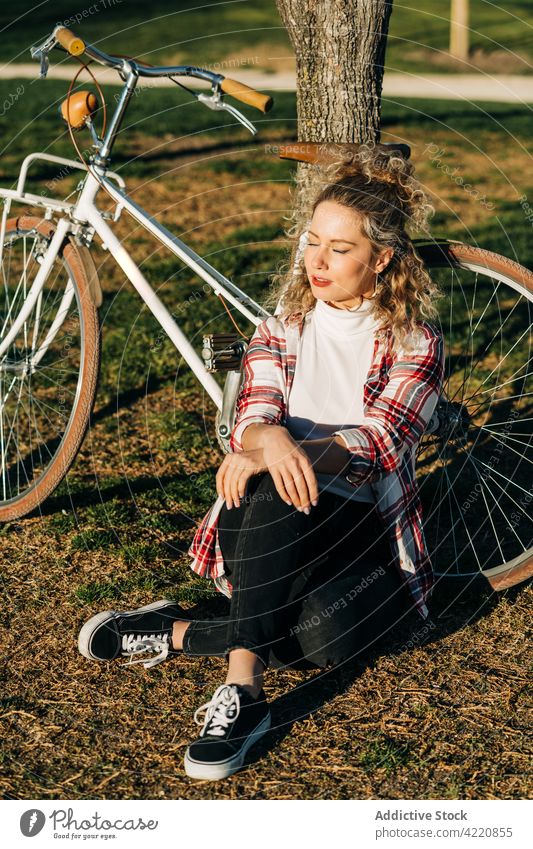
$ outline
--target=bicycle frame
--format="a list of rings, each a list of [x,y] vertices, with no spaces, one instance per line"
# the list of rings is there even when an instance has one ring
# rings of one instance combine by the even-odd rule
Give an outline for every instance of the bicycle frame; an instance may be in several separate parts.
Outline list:
[[[103,185],[117,204],[113,220],[117,221],[123,209],[211,287],[216,295],[220,294],[256,326],[270,314],[136,203],[123,191],[125,184],[121,177],[101,165],[91,165],[79,197],[75,204],[53,198],[30,194],[24,191],[28,168],[31,162],[41,159],[67,165],[71,168],[86,170],[81,163],[48,154],[36,153],[26,157],[22,165],[16,190],[0,189],[0,197],[4,197],[4,209],[1,226],[0,243],[3,247],[7,215],[12,201],[46,208],[46,218],[51,219],[54,212],[61,215],[56,230],[42,259],[41,265],[28,293],[23,307],[0,346],[0,357],[4,354],[33,309],[63,242],[68,233],[82,236],[90,243],[95,232],[141,297],[220,411],[223,405],[223,391],[203,363],[174,318],[154,291],[148,281],[103,217],[111,217],[110,213],[102,213],[95,204],[95,197]],[[45,341],[48,346],[51,342],[50,333]],[[61,309],[66,309],[63,301]]]

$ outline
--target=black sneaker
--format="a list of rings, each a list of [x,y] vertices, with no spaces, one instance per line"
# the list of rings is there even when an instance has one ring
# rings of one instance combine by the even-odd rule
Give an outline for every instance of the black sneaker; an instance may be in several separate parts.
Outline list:
[[[207,711],[200,736],[187,749],[184,761],[186,774],[192,778],[203,779],[219,779],[229,776],[242,767],[247,750],[270,728],[271,722],[270,710],[263,689],[256,699],[246,690],[237,684],[223,684],[217,688],[210,701],[198,708],[194,715],[194,721],[201,725],[202,719],[197,716],[202,711]]]
[[[105,611],[94,616],[82,627],[78,640],[78,649],[83,656],[91,660],[104,661],[113,660],[121,655],[130,658],[126,666],[142,662],[147,669],[165,660],[170,656],[179,653],[171,648],[173,622],[177,620],[190,621],[191,617],[178,603],[167,600],[163,600],[129,611]],[[146,653],[157,654],[154,658],[146,660]]]

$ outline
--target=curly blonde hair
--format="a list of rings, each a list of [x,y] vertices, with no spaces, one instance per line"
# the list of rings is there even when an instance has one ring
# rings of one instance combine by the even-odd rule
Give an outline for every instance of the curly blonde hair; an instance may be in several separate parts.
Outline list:
[[[317,166],[308,166],[297,180],[298,200],[288,220],[293,222],[284,232],[292,244],[290,260],[282,265],[273,276],[271,288],[264,304],[267,309],[278,309],[278,318],[289,321],[298,320],[315,306],[316,302],[305,268],[303,252],[299,247],[299,239],[306,231],[317,206],[324,201],[334,201],[357,212],[360,217],[362,231],[372,244],[372,259],[385,247],[393,248],[394,254],[388,265],[377,277],[375,294],[370,298],[373,316],[382,321],[381,329],[392,329],[393,347],[400,345],[410,349],[414,343],[411,336],[420,320],[437,318],[438,312],[433,303],[443,294],[430,277],[405,228],[424,229],[433,208],[421,186],[413,175],[414,167],[396,149],[362,143],[354,152],[336,149],[333,160]]]

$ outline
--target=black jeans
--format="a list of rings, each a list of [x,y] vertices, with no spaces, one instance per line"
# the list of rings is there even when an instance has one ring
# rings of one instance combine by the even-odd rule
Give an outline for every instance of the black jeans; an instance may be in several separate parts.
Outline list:
[[[227,657],[231,648],[246,648],[258,655],[265,667],[321,668],[338,664],[363,651],[382,636],[413,607],[411,598],[393,562],[389,543],[373,504],[350,500],[326,491],[320,492],[318,505],[307,515],[286,504],[278,494],[270,473],[266,472],[252,477],[239,507],[228,510],[224,504],[219,516],[219,540],[226,571],[233,588],[228,615],[222,618],[192,621],[184,635],[183,650],[186,655]]]

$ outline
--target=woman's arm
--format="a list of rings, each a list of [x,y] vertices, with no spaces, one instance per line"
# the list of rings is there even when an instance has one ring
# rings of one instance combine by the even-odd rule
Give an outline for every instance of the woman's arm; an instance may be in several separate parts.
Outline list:
[[[253,422],[247,426],[241,437],[246,454],[259,453],[266,469],[271,474],[279,495],[288,503],[308,511],[311,505],[315,506],[318,500],[318,484],[312,462],[307,452],[292,437],[286,427]]]
[[[256,329],[243,357],[242,364],[244,379],[236,400],[236,416],[229,442],[232,452],[246,450],[241,440],[244,432],[252,422],[276,425],[281,422],[285,406],[285,395],[282,369],[279,354],[280,342],[273,336],[269,323],[272,319],[265,319]]]
[[[315,472],[327,474],[336,474],[344,471],[350,463],[351,455],[342,437],[338,436],[318,439],[294,440],[290,435],[287,429],[281,426],[256,423],[252,423],[245,430],[242,436],[242,443],[244,450],[264,449],[266,442],[275,436],[276,431],[285,431],[293,441],[295,445],[300,446],[306,453],[310,460]]]
[[[308,511],[318,498],[318,486],[312,465],[305,451],[293,441],[287,430],[280,426],[285,412],[285,388],[283,374],[283,363],[280,353],[284,340],[275,336],[277,321],[271,317],[257,326],[243,358],[244,381],[236,400],[236,420],[229,439],[231,451],[225,458],[217,476],[217,489],[226,499],[229,507],[232,502],[239,507],[239,498],[243,496],[249,476],[264,468],[272,475],[278,493],[287,503]],[[244,439],[244,432],[252,434]],[[246,456],[241,457],[235,456],[245,452]],[[255,442],[254,430],[259,437]]]
[[[315,472],[326,474],[337,474],[348,470],[352,457],[342,437],[338,436],[330,437],[312,440],[302,440],[297,442],[307,454],[313,466]]]

